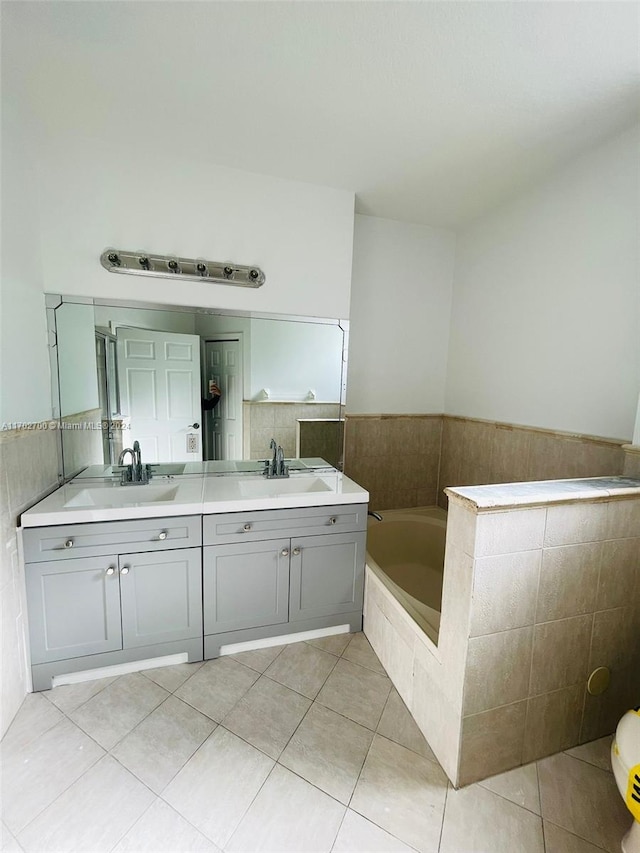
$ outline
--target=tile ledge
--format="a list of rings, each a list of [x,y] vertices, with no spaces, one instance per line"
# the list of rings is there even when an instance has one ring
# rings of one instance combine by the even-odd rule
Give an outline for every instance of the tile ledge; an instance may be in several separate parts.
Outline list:
[[[475,512],[483,512],[561,504],[570,504],[584,502],[596,502],[640,498],[640,479],[631,477],[603,477],[597,478],[555,480],[506,484],[492,484],[464,487],[448,487],[444,491],[450,500]],[[590,485],[600,481],[604,484],[600,489]],[[584,489],[580,488],[580,483],[584,483]],[[561,484],[566,484],[566,489],[562,488]],[[615,484],[616,479],[621,485]]]

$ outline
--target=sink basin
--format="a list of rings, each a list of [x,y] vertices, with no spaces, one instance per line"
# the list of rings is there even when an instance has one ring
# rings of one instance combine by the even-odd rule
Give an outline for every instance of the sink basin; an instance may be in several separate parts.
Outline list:
[[[293,478],[273,479],[262,478],[240,481],[239,488],[241,495],[248,498],[275,497],[282,495],[304,494],[318,492],[333,491],[322,479],[316,477],[312,478],[306,477],[302,478],[292,477]]]
[[[65,507],[115,507],[135,505],[146,503],[164,502],[171,501],[176,497],[178,486],[169,487],[145,485],[132,486],[125,486],[101,488],[84,488],[64,504]]]

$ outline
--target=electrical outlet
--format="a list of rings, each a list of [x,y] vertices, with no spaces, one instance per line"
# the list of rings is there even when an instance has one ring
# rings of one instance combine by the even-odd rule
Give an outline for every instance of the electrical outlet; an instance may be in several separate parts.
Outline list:
[[[197,453],[199,450],[199,438],[198,434],[194,433],[187,433],[187,441],[186,448],[188,453]]]

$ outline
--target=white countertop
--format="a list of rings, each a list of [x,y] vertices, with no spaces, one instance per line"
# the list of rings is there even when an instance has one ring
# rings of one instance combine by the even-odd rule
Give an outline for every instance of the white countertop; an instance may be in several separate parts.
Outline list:
[[[459,500],[470,505],[479,510],[539,505],[544,504],[573,502],[577,500],[603,500],[627,497],[640,497],[640,479],[618,476],[608,477],[539,481],[473,486],[450,487],[444,490],[450,499]]]
[[[147,485],[121,486],[112,480],[72,482],[61,487],[21,515],[21,527],[27,527],[159,517],[335,505],[368,503],[369,493],[342,473],[334,471],[294,472],[288,478],[268,480],[261,475],[242,474],[235,476],[185,476],[153,480]]]

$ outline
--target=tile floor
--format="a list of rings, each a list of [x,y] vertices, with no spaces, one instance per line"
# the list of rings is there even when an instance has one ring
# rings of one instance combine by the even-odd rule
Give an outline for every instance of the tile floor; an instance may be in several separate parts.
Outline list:
[[[452,788],[362,633],[237,654],[202,664],[185,664],[65,687],[28,696],[2,743],[3,821],[2,850],[53,853],[224,851],[231,853],[332,851],[336,853],[412,852],[431,853],[617,853],[630,820],[609,770],[610,737],[579,747],[457,791]]]

